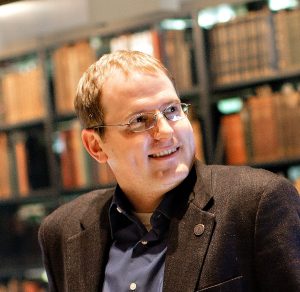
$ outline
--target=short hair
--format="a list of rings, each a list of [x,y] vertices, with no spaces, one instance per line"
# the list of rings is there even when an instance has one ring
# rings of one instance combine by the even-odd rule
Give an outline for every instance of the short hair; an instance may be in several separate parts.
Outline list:
[[[90,66],[83,74],[78,84],[77,91],[74,103],[76,113],[81,123],[84,128],[91,128],[97,125],[104,125],[104,111],[101,103],[101,99],[103,92],[103,86],[108,77],[112,76],[116,71],[121,72],[126,76],[130,75],[130,73],[135,71],[140,72],[154,74],[163,72],[174,84],[174,80],[170,73],[160,61],[153,57],[139,51],[132,51],[121,50],[111,53],[105,54],[97,61]],[[99,134],[105,128],[99,128]]]

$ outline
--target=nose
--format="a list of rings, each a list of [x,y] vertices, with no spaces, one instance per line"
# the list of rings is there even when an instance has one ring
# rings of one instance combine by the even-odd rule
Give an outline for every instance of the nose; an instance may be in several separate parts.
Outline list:
[[[167,121],[166,117],[160,112],[156,114],[156,123],[154,127],[154,139],[159,140],[164,139],[168,139],[172,137],[174,132],[174,131],[168,120]]]

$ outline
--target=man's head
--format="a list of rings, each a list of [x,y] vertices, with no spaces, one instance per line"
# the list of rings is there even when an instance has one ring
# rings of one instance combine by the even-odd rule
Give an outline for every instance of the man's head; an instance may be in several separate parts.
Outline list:
[[[102,105],[103,86],[105,82],[109,77],[113,77],[116,72],[120,72],[127,76],[133,71],[148,73],[153,73],[164,72],[174,84],[173,78],[163,64],[156,59],[148,55],[138,51],[126,51],[122,50],[111,54],[105,54],[96,62],[89,67],[80,80],[78,85],[77,92],[74,104],[77,115],[81,123],[84,128],[90,128],[96,125],[104,125],[104,111]],[[104,128],[99,128],[100,135],[104,134]]]
[[[156,59],[139,52],[129,52],[121,51],[103,57],[88,69],[80,82],[75,104],[81,120],[86,129],[82,130],[82,137],[83,143],[88,152],[99,162],[109,164],[115,176],[118,183],[136,209],[141,209],[141,205],[146,205],[146,201],[159,202],[163,194],[178,185],[188,174],[192,166],[195,150],[193,133],[191,125],[180,106],[180,100],[166,69]],[[144,127],[145,117],[156,118],[150,127]],[[106,125],[105,132],[101,135],[93,128],[100,125]],[[128,126],[132,121],[136,123],[134,127]]]

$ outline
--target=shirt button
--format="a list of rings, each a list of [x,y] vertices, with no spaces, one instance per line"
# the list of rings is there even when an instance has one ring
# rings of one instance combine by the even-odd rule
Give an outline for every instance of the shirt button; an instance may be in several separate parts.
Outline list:
[[[137,286],[136,283],[132,282],[134,283],[131,283],[129,287],[131,291],[135,291]]]
[[[148,241],[144,240],[142,240],[141,243],[143,245],[147,245],[148,243]]]
[[[123,210],[121,208],[117,206],[117,208],[116,208],[119,213],[123,213]]]

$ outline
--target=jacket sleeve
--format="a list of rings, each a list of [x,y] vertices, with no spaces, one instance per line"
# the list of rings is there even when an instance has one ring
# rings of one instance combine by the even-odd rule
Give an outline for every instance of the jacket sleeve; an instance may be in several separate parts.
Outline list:
[[[256,215],[255,236],[255,252],[256,274],[257,280],[262,291],[289,291],[291,292],[300,290],[300,196],[294,187],[287,181],[287,180],[283,179],[275,180],[270,182],[261,198]]]
[[[48,286],[49,292],[53,292],[64,291],[64,276],[63,261],[62,263],[63,256],[61,248],[60,239],[54,234],[58,234],[56,233],[53,224],[50,224],[48,218],[46,218],[39,228],[38,238],[42,254],[42,258],[45,269],[47,274],[48,282]]]

